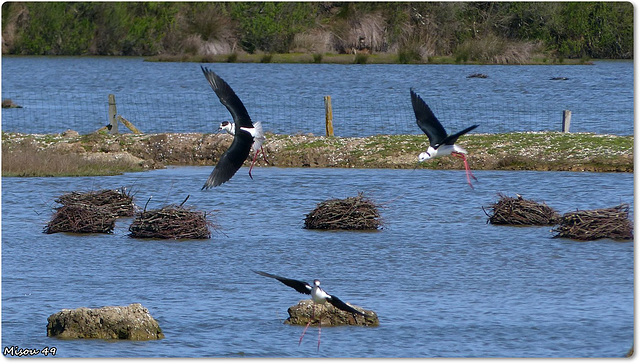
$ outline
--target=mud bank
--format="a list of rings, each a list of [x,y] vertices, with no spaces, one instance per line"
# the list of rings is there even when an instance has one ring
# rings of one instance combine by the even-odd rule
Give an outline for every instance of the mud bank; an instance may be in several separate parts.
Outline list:
[[[465,135],[457,142],[467,148],[469,164],[473,170],[530,170],[563,171],[633,172],[633,136],[598,135],[589,133],[527,132],[521,133]],[[81,135],[71,131],[59,134],[30,134],[2,133],[3,175],[21,175],[6,173],[5,166],[13,154],[24,154],[26,150],[46,151],[45,155],[66,155],[104,162],[129,160],[133,170],[144,170],[162,168],[168,165],[215,165],[221,155],[232,142],[233,136],[224,134],[180,133],[146,134],[125,134],[115,135],[96,133]],[[263,146],[269,163],[259,159],[256,165],[283,167],[348,168],[414,168],[417,164],[417,155],[428,147],[428,139],[423,135],[381,135],[358,138],[347,138],[306,135],[285,135],[267,134],[267,140]],[[463,169],[463,164],[459,159],[446,157],[422,162],[417,168],[444,169]]]

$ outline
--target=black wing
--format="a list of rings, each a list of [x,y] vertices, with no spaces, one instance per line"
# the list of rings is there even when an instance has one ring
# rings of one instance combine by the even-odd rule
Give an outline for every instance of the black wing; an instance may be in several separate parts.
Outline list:
[[[214,169],[201,189],[206,189],[218,186],[230,180],[233,176],[240,168],[249,155],[253,143],[253,139],[249,133],[242,132],[234,137],[234,139],[228,150],[223,153]]]
[[[245,107],[228,84],[211,70],[201,66],[203,72],[209,83],[223,105],[228,109],[232,116],[236,125],[234,140],[229,148],[221,157],[202,189],[206,189],[218,186],[230,180],[243,164],[249,155],[251,147],[253,143],[253,137],[247,132],[240,130],[240,127],[254,127]]]
[[[205,67],[201,66],[201,68],[206,78],[223,105],[228,109],[232,116],[236,125],[236,134],[239,134],[239,127],[253,127],[253,125],[249,115],[245,107],[242,102],[228,84],[214,72]]]
[[[447,136],[444,141],[444,144],[451,145],[452,145],[456,142],[459,137],[465,134],[479,126],[480,125],[473,125],[457,133]]]
[[[424,133],[428,136],[431,147],[436,148],[443,143],[447,136],[446,131],[429,107],[411,88],[410,91],[412,104],[416,118],[417,124]]]
[[[286,278],[274,275],[261,271],[253,271],[256,273],[268,277],[276,279],[282,283],[294,289],[300,293],[305,294],[311,294],[312,288],[308,283],[301,281]]]
[[[330,298],[327,298],[327,302],[328,300],[332,305],[341,310],[352,313],[357,314],[359,314],[363,316],[368,316],[368,315],[348,305],[337,297],[330,294]]]

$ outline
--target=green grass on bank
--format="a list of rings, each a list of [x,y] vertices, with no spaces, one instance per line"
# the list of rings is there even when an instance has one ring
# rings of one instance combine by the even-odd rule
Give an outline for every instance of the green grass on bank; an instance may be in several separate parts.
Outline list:
[[[48,150],[40,149],[34,144],[28,142],[17,145],[10,149],[3,143],[2,158],[2,177],[52,177],[75,176],[93,176],[116,175],[128,172],[138,172],[144,170],[141,166],[126,159],[112,158],[99,158],[91,159],[82,154],[74,153],[53,153]]]
[[[177,55],[161,55],[146,57],[144,61],[155,62],[185,62],[208,63],[295,63],[356,64],[470,64],[486,64],[486,63],[469,60],[465,61],[453,56],[433,56],[425,59],[409,58],[405,57],[401,54],[391,53],[357,54],[341,54],[327,53],[323,54],[317,53],[313,54],[305,53],[283,53],[279,54],[263,53],[233,53],[231,54],[203,55],[191,55],[187,54]],[[539,65],[579,65],[592,64],[591,60],[585,58],[577,59],[535,57],[522,64]]]

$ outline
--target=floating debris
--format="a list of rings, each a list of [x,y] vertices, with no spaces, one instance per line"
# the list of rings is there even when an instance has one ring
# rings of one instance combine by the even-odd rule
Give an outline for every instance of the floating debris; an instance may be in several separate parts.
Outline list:
[[[487,78],[489,77],[485,74],[479,73],[475,73],[467,76],[467,78]]]
[[[136,238],[182,239],[209,239],[211,235],[209,227],[216,228],[212,222],[208,221],[206,213],[183,207],[185,200],[180,206],[172,205],[168,205],[156,210],[144,211],[138,214],[129,228],[130,236]]]
[[[123,186],[120,190],[111,190],[107,189],[99,191],[90,191],[85,193],[75,192],[75,191],[61,196],[54,201],[64,205],[78,205],[95,206],[100,207],[108,211],[117,216],[133,216],[135,208],[135,204],[133,202],[133,198]]]
[[[376,230],[382,226],[381,218],[376,205],[370,200],[364,197],[362,192],[355,197],[351,197],[344,199],[332,199],[319,203],[315,209],[306,215],[304,228],[309,229],[338,230]]]
[[[567,80],[570,78],[564,77],[554,77],[550,78],[550,80]]]
[[[487,223],[505,225],[555,225],[561,216],[555,210],[543,203],[539,203],[532,200],[523,199],[518,193],[516,198],[509,197],[498,193],[499,201],[489,206],[493,211],[492,215],[488,213],[483,206],[483,210],[487,216],[489,216]]]
[[[2,108],[22,108],[22,106],[16,104],[10,99],[4,99],[1,104]]]
[[[620,240],[629,240],[633,239],[633,223],[628,219],[629,209],[629,204],[623,204],[610,208],[591,210],[580,210],[573,212],[565,213],[562,217],[558,226],[553,228],[552,231],[558,234],[553,238],[567,238],[579,240],[595,240],[605,238]]]
[[[44,233],[50,234],[62,232],[81,233],[112,233],[115,226],[117,216],[105,208],[94,206],[78,204],[71,204],[57,208],[52,220],[48,223],[44,229]]]

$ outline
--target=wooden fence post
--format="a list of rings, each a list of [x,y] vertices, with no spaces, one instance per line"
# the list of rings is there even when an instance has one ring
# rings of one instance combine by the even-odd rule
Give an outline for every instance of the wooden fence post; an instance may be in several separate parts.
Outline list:
[[[324,99],[325,106],[326,126],[325,124],[326,130],[326,135],[329,136],[334,136],[333,126],[332,124],[333,118],[331,101],[331,97],[329,96],[325,96]]]
[[[120,115],[118,115],[116,119],[129,129],[135,134],[142,134],[142,132],[134,126],[131,122]]]
[[[564,132],[568,133],[570,129],[571,113],[571,111],[569,110],[564,110],[563,113],[563,117],[562,132]]]
[[[109,123],[111,126],[110,133],[113,134],[118,134],[118,121],[116,118],[117,110],[116,106],[115,95],[113,94],[109,94],[108,97],[108,119]]]

